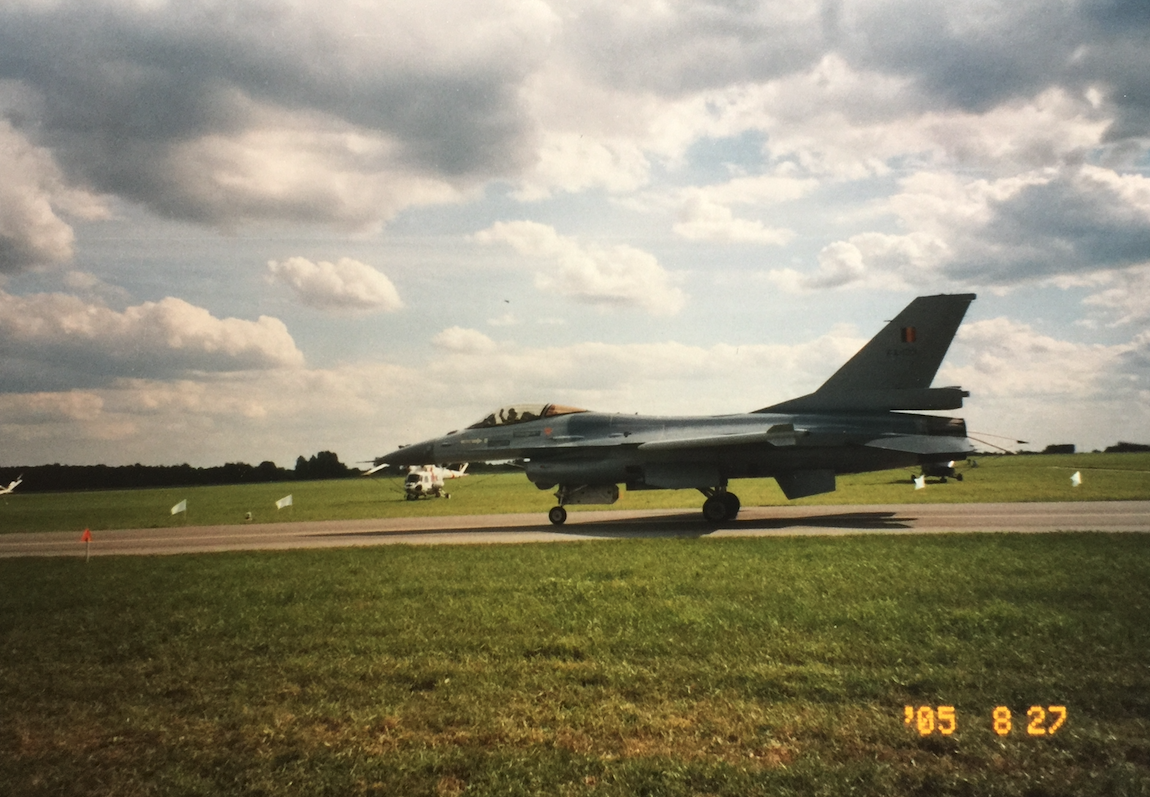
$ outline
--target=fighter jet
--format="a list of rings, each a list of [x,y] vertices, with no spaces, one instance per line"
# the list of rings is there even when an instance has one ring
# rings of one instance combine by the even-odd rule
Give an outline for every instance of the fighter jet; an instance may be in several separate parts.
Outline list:
[[[22,475],[14,481],[10,482],[8,486],[0,489],[0,495],[3,495],[12,493],[18,485],[22,483]]]
[[[396,466],[432,463],[523,460],[527,478],[542,490],[556,489],[558,504],[549,511],[549,520],[559,526],[567,520],[567,505],[616,503],[621,483],[628,490],[695,488],[706,497],[701,510],[711,524],[735,520],[741,500],[727,488],[731,479],[773,477],[789,500],[836,490],[836,475],[917,466],[949,467],[973,450],[962,418],[904,412],[908,410],[942,411],[959,409],[969,393],[958,387],[929,387],[974,294],[917,297],[815,392],[744,414],[697,417],[668,417],[600,413],[558,404],[517,404],[504,407],[466,428],[396,450],[375,461]]]

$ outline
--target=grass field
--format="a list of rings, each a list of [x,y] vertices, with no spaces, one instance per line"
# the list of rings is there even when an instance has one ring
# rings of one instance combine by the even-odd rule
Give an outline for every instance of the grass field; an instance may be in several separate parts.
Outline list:
[[[544,512],[556,502],[551,492],[538,490],[520,474],[475,475],[450,484],[452,500],[403,501],[401,480],[396,477],[215,487],[47,494],[21,493],[0,497],[0,532],[156,527],[244,523],[249,511],[255,522],[517,512]],[[808,504],[914,503],[1150,499],[1150,454],[1082,454],[1078,455],[978,457],[978,468],[962,463],[963,482],[931,483],[925,490],[913,491],[910,471],[899,470],[840,477],[837,492],[794,502]],[[695,490],[627,492],[614,507],[632,509],[701,507],[702,498]],[[747,507],[789,504],[772,478],[732,482],[731,488]],[[277,511],[274,502],[291,492],[294,506]],[[187,499],[188,515],[170,515],[170,507]],[[1084,484],[1072,489],[1069,476],[1079,470]]]
[[[157,557],[0,560],[0,792],[16,795],[889,795],[1146,795],[1150,789],[1150,535],[1003,535],[962,536],[637,540],[585,544],[361,549]],[[957,730],[923,735],[903,722],[905,708],[954,706]],[[1052,736],[1026,733],[1030,706],[1044,707],[1035,729],[1051,729],[1062,705],[1068,717]],[[1009,735],[995,734],[992,713],[1000,705],[1014,713]]]

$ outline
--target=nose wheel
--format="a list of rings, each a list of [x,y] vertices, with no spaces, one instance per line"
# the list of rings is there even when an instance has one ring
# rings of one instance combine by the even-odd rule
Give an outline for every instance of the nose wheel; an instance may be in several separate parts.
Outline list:
[[[560,526],[566,522],[568,513],[563,506],[555,506],[550,509],[548,513],[548,518],[553,525]]]

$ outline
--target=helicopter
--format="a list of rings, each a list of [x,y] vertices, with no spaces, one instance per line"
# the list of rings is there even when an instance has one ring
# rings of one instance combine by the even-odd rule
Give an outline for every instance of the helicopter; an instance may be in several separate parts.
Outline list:
[[[405,500],[417,500],[421,498],[451,498],[450,493],[444,490],[444,481],[464,477],[466,473],[467,464],[465,462],[458,470],[430,465],[409,467],[404,483]]]
[[[408,467],[404,482],[404,488],[405,500],[417,500],[421,498],[450,498],[450,493],[444,490],[444,481],[465,477],[468,463],[464,463],[457,469],[432,465],[413,465]],[[364,473],[369,476],[388,466],[387,464],[379,464]]]

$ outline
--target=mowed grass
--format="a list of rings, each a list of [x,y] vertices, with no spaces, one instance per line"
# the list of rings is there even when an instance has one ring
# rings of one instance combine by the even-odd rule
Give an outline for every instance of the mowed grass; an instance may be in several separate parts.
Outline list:
[[[153,557],[0,560],[0,792],[16,795],[834,795],[1081,795],[1150,793],[1150,536],[1092,534],[636,540],[555,545],[408,547]],[[957,732],[922,736],[902,721],[905,706],[955,706]],[[1069,719],[1052,737],[1026,734],[1027,708],[1065,705]],[[1013,711],[1013,732],[1000,738],[991,727],[996,705]]]
[[[447,484],[453,498],[404,501],[401,477],[383,477],[330,481],[168,489],[41,494],[17,492],[0,498],[0,532],[169,527],[244,523],[249,511],[256,522],[507,513],[544,513],[556,503],[551,491],[540,491],[521,474],[474,475]],[[829,504],[1050,501],[1071,500],[1142,500],[1150,498],[1150,454],[1083,454],[1079,455],[977,457],[978,467],[959,463],[964,480],[940,484],[931,479],[926,489],[914,491],[911,470],[896,470],[839,477],[837,492],[793,502],[804,504]],[[614,509],[700,508],[703,499],[696,490],[625,492]],[[770,506],[790,504],[773,479],[739,480],[730,485],[745,506]],[[294,506],[277,511],[274,501],[291,493]],[[170,515],[170,507],[187,499],[188,514]],[[1082,472],[1083,485],[1072,488],[1069,477],[1076,471]]]

